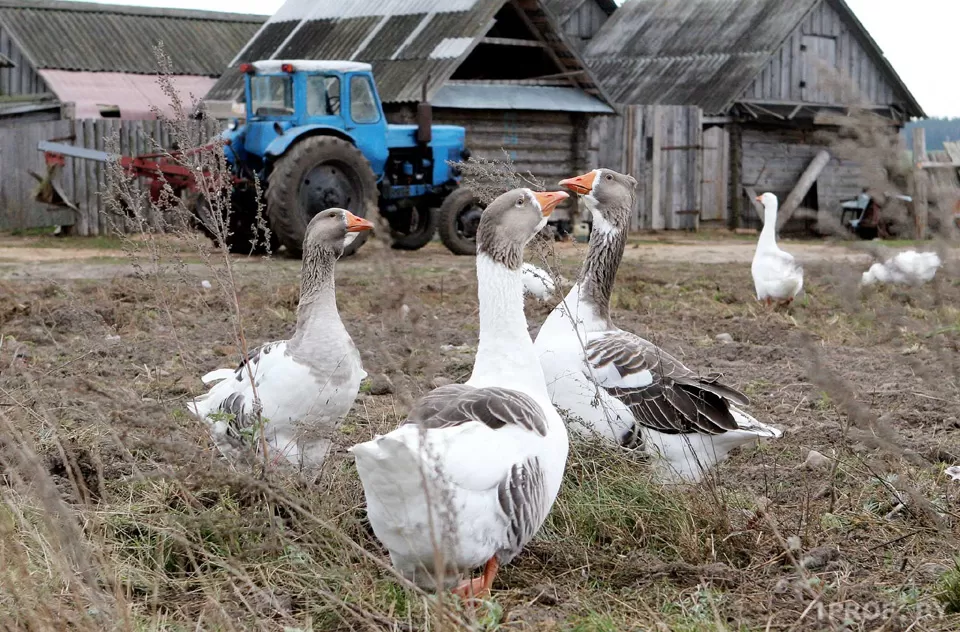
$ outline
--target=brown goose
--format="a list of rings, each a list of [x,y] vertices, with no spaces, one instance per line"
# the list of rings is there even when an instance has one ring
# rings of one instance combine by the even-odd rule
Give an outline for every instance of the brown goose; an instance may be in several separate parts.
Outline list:
[[[654,458],[663,482],[699,481],[703,473],[735,447],[765,437],[780,437],[780,430],[760,423],[737,407],[749,404],[746,396],[721,382],[720,374],[704,375],[692,370],[654,344],[616,326],[611,319],[609,302],[618,268],[623,255],[637,183],[634,178],[606,169],[597,169],[582,176],[561,181],[561,185],[581,194],[593,217],[593,231],[579,281],[546,319],[535,341],[552,401],[560,411],[567,413],[572,431],[596,433],[627,448],[642,448]]]

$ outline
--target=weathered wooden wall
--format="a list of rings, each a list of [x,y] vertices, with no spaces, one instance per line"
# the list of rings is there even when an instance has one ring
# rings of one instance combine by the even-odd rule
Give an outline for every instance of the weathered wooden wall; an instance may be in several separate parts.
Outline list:
[[[573,43],[581,46],[598,32],[609,17],[606,13],[596,2],[588,1],[582,3],[578,9],[571,13],[562,26],[563,31]]]
[[[503,161],[506,155],[510,156],[518,171],[531,173],[537,177],[552,183],[576,173],[577,166],[577,136],[578,116],[563,112],[504,110],[474,110],[434,108],[434,123],[460,125],[466,128],[466,143],[473,156]]]
[[[11,68],[0,68],[0,95],[11,95],[42,94],[50,91],[43,80],[34,69],[32,65],[6,31],[0,25],[0,53],[12,61],[15,66]]]
[[[697,229],[702,208],[702,113],[699,108],[686,106],[625,106],[620,116],[596,117],[589,126],[589,165],[609,168],[634,176],[638,181],[638,198],[631,229]]]
[[[763,71],[746,90],[739,101],[827,103],[843,102],[836,89],[837,81],[822,70],[825,66],[851,81],[864,101],[870,104],[891,104],[902,100],[891,83],[886,80],[877,59],[864,48],[861,35],[854,25],[845,21],[828,0],[819,4],[805,19],[798,30],[791,34]]]
[[[783,201],[794,187],[803,172],[817,153],[823,149],[829,150],[830,134],[825,130],[809,130],[774,128],[744,128],[742,134],[741,184],[752,187],[757,193],[772,192]],[[844,160],[832,155],[831,159],[816,181],[816,210],[835,212],[839,219],[839,201],[854,198],[870,181],[862,166],[854,161]],[[762,222],[752,201],[744,198],[741,225],[747,227],[761,227]],[[741,187],[740,194],[744,195]]]
[[[79,235],[101,235],[112,228],[104,212],[106,208],[103,196],[107,165],[93,161],[68,158],[59,176],[59,183],[69,200],[79,207],[79,213],[69,209],[61,209],[37,202],[32,198],[39,184],[29,171],[44,177],[46,170],[43,154],[37,148],[39,141],[57,139],[61,142],[108,152],[110,139],[118,139],[121,155],[156,153],[158,146],[168,149],[172,146],[172,130],[161,121],[131,121],[115,119],[67,120],[28,124],[0,128],[0,230],[14,230],[58,225],[72,226]],[[198,141],[202,138],[212,138],[218,130],[216,121],[191,124],[191,134]]]
[[[702,171],[702,197],[700,221],[705,222],[726,222],[728,218],[728,193],[730,166],[729,137],[729,130],[719,125],[706,129],[703,133]]]

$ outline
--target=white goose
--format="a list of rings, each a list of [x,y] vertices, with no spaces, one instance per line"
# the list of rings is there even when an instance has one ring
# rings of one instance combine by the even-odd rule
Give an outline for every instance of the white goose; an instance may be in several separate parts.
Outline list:
[[[343,209],[329,209],[316,215],[308,225],[304,242],[300,294],[295,333],[289,340],[266,343],[253,350],[239,368],[215,370],[201,377],[204,384],[214,384],[208,392],[195,398],[187,407],[195,416],[208,422],[214,442],[225,456],[236,458],[241,455],[245,444],[262,448],[255,411],[255,399],[260,402],[264,434],[271,456],[280,456],[300,467],[320,467],[330,446],[329,434],[353,404],[365,375],[357,349],[341,321],[337,307],[334,280],[335,263],[345,247],[363,231],[372,229],[374,224]]]
[[[521,269],[524,291],[541,301],[545,301],[551,297],[555,291],[555,284],[551,275],[546,271],[525,261]]]
[[[909,250],[900,253],[882,263],[877,262],[871,265],[869,269],[862,274],[861,285],[871,285],[875,283],[921,285],[932,280],[942,263],[937,253],[933,252],[927,252],[919,253],[914,250]]]
[[[431,391],[417,402],[406,421],[392,432],[351,448],[365,493],[367,512],[374,533],[389,551],[392,563],[403,575],[426,589],[450,589],[463,597],[488,592],[499,566],[515,557],[542,525],[558,494],[568,450],[568,438],[562,420],[550,402],[540,366],[529,335],[523,309],[522,257],[524,247],[541,228],[557,203],[569,196],[564,192],[538,193],[518,188],[497,198],[483,211],[477,234],[477,269],[480,325],[479,343],[473,372],[467,383],[444,386]],[[484,564],[483,576],[457,584],[464,573]]]
[[[782,305],[789,305],[803,288],[803,270],[792,255],[780,249],[776,242],[776,232],[778,201],[774,194],[769,192],[755,198],[764,206],[764,224],[760,234],[751,269],[758,300],[764,301],[768,305],[775,301]]]
[[[567,413],[570,430],[584,434],[594,433],[625,448],[641,449],[652,458],[661,482],[699,481],[705,472],[737,446],[757,441],[761,437],[780,437],[781,431],[757,421],[737,407],[749,404],[745,395],[721,382],[720,374],[700,375],[652,343],[618,327],[611,321],[609,304],[616,274],[623,256],[630,215],[634,206],[636,179],[607,169],[597,169],[587,174],[562,181],[561,185],[580,193],[593,216],[593,231],[579,281],[543,323],[535,342],[551,398],[558,409]]]

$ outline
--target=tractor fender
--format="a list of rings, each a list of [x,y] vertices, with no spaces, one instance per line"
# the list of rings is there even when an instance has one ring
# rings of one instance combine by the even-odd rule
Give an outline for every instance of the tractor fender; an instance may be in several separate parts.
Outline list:
[[[269,143],[265,151],[265,156],[269,159],[274,159],[284,154],[295,142],[311,136],[324,135],[334,136],[347,141],[356,146],[356,140],[350,135],[339,128],[326,125],[303,125],[289,129]]]

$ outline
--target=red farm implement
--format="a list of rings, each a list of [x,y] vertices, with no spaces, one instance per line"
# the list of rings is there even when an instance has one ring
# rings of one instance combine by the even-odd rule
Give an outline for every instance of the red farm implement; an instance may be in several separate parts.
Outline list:
[[[193,193],[198,192],[198,185],[195,171],[181,163],[180,156],[211,151],[217,146],[211,144],[182,151],[134,156],[126,156],[49,141],[41,141],[38,145],[38,150],[43,151],[47,168],[47,177],[41,181],[41,186],[36,195],[36,200],[56,206],[63,206],[79,210],[66,194],[58,182],[59,171],[66,165],[66,157],[103,163],[114,162],[122,168],[125,173],[132,177],[143,178],[149,182],[149,192],[151,201],[155,202],[159,201],[165,185],[169,185],[174,195],[179,196],[185,191]],[[240,180],[234,177],[234,184]]]

